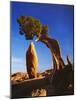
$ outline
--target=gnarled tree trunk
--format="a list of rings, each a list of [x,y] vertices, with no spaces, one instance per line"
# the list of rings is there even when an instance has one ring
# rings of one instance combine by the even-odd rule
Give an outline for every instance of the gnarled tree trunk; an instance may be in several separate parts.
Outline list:
[[[61,56],[60,48],[57,40],[51,38],[45,35],[40,37],[39,37],[38,41],[40,41],[44,43],[50,50],[52,54],[53,60],[53,65],[55,70],[59,70],[65,67],[63,66],[65,65],[63,60]]]

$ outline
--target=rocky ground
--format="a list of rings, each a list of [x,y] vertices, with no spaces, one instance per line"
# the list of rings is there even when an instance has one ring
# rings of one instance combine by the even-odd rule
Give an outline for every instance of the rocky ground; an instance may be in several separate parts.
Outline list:
[[[19,72],[12,75],[11,76],[11,98],[18,98],[29,97],[48,96],[63,95],[70,95],[74,94],[74,71],[70,69],[69,69],[68,65],[67,67],[60,71],[55,72],[55,74],[52,69],[48,70],[46,70],[46,71],[42,73],[38,73],[37,76],[37,78],[29,79],[29,77],[27,73],[25,73]],[[54,73],[54,75],[52,74]],[[50,81],[51,80],[53,81]]]

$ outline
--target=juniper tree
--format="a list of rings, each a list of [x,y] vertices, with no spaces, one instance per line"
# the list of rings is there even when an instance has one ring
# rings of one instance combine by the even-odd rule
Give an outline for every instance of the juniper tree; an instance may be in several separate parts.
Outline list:
[[[46,25],[42,25],[40,21],[30,16],[26,17],[27,16],[22,16],[18,19],[17,20],[18,24],[19,22],[19,31],[20,35],[24,35],[27,41],[28,40],[35,38],[33,37],[36,36],[37,38],[41,35],[48,34],[48,26]]]

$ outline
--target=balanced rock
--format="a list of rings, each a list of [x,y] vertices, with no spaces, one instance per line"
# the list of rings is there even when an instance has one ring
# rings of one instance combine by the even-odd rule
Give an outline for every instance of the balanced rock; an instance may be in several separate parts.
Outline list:
[[[34,44],[33,43],[32,41],[26,53],[26,61],[27,71],[30,79],[31,78],[36,78],[37,76],[38,63],[38,59],[37,55]]]

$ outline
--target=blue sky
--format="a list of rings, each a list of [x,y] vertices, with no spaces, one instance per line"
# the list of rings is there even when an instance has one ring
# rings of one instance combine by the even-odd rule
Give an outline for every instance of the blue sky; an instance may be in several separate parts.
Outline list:
[[[66,64],[66,59],[67,55],[69,56],[72,62],[73,62],[73,30],[73,6],[69,5],[62,5],[46,4],[29,3],[23,2],[11,2],[10,6],[11,8],[11,72],[13,73],[22,71],[25,72],[26,70],[26,52],[28,48],[31,41],[32,40],[25,40],[25,37],[19,35],[19,27],[17,21],[16,22],[17,18],[18,18],[23,15],[24,16],[31,16],[35,18],[40,20],[43,25],[48,25],[49,29],[48,33],[50,37],[51,37],[58,40],[59,41],[62,55],[62,57]],[[33,41],[35,45],[39,60],[39,65],[38,70],[39,72],[43,72],[44,70],[52,68],[53,63],[52,61],[52,57],[49,49],[42,43],[38,43],[35,41]]]

